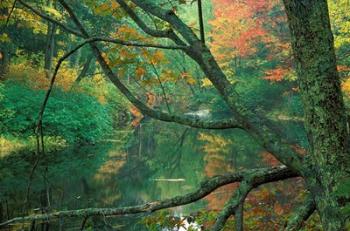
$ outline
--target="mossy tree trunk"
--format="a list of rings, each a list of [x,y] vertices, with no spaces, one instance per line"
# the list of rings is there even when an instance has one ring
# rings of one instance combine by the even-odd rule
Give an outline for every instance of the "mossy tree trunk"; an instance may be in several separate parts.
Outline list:
[[[337,187],[342,180],[347,177],[347,169],[350,169],[349,161],[348,142],[348,132],[346,128],[346,113],[341,92],[340,81],[337,71],[335,54],[327,4],[327,0],[284,0],[289,25],[292,39],[292,45],[299,82],[300,91],[304,107],[305,127],[308,135],[309,145],[309,154],[305,162],[305,169],[303,174],[307,185],[312,194],[314,199],[325,230],[345,230],[345,221],[344,214],[341,213],[342,203],[335,193]]]

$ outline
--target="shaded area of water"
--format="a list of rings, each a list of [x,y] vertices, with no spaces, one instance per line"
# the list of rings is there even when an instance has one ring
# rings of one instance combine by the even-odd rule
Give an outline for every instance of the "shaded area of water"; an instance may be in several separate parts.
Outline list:
[[[119,207],[135,205],[150,201],[168,198],[190,192],[198,188],[201,181],[209,176],[233,171],[237,169],[257,167],[262,165],[259,154],[260,150],[243,132],[235,132],[233,141],[229,142],[225,140],[234,133],[230,130],[217,132],[191,129],[171,124],[145,122],[134,131],[117,131],[115,136],[102,143],[93,146],[73,147],[54,153],[49,153],[41,159],[39,166],[36,170],[31,184],[30,205],[24,205],[28,183],[28,179],[34,160],[31,153],[25,152],[13,153],[0,160],[0,183],[1,220],[29,213],[41,213],[32,209],[48,206],[47,194],[49,195],[50,211],[54,211],[92,207]],[[139,222],[144,214],[133,216],[108,218],[102,217],[88,219],[86,227],[97,230],[145,230],[144,226]],[[171,212],[177,215],[185,215],[216,203],[214,198],[209,198],[188,206],[173,208]],[[79,230],[83,218],[54,221],[50,223],[50,230]],[[12,226],[11,230],[16,230],[22,228],[29,229],[30,224]],[[45,190],[49,186],[49,193]]]

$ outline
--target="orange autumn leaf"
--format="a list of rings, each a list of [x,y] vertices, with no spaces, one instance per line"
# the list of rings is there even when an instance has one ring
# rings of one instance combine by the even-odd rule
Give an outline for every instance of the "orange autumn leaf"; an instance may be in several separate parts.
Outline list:
[[[131,106],[129,110],[133,117],[134,117],[131,123],[131,124],[133,127],[137,127],[140,123],[144,116],[143,115],[139,110],[137,107],[133,106]]]
[[[288,70],[289,69],[282,68],[281,67],[271,70],[265,72],[266,76],[264,77],[263,78],[270,81],[274,81],[277,82],[282,81],[286,74],[287,74]]]
[[[146,93],[147,99],[147,105],[152,108],[155,106],[156,102],[156,98],[155,94],[151,93],[152,92],[148,92]]]
[[[137,77],[139,78],[143,77],[146,71],[145,70],[143,67],[137,67],[135,71]]]
[[[350,93],[350,78],[347,78],[342,84],[341,86],[344,93],[348,95],[349,97]]]
[[[282,215],[284,213],[284,209],[280,203],[276,202],[274,205],[274,212],[278,215]]]
[[[208,207],[206,207],[210,210],[219,211],[224,207],[225,203],[229,200],[232,195],[232,194],[238,187],[238,183],[233,183],[224,186],[216,190],[204,198],[208,201]]]
[[[263,161],[271,166],[275,166],[279,165],[279,161],[270,153],[266,151],[263,151],[261,154]]]
[[[307,150],[304,148],[298,145],[291,145],[291,148],[297,153],[302,156],[306,155],[307,154]]]
[[[188,83],[186,84],[193,85],[197,82],[196,81],[190,74],[186,72],[183,72],[180,74],[182,79],[183,79]]]
[[[337,68],[338,71],[341,72],[349,72],[350,71],[350,67],[345,65],[338,65]]]
[[[141,113],[137,107],[133,106],[131,106],[130,109],[129,108],[131,114],[135,117],[143,117],[142,113]]]

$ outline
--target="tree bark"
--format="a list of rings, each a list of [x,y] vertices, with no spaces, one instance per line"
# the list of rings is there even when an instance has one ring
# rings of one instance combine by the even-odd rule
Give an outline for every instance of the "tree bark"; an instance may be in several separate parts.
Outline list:
[[[332,230],[336,231],[345,230],[345,218],[341,211],[342,206],[344,206],[335,194],[335,192],[341,181],[349,176],[346,170],[350,168],[349,162],[348,141],[348,133],[346,129],[346,113],[343,101],[340,85],[340,81],[336,67],[336,59],[333,41],[333,35],[331,29],[327,4],[327,0],[284,0],[291,36],[296,68],[298,76],[299,86],[304,108],[305,126],[308,135],[309,147],[309,153],[305,161],[306,169],[303,173],[307,185],[313,196],[325,230]]]
[[[56,24],[54,24],[50,22],[48,22],[47,38],[46,42],[45,55],[44,68],[48,77],[50,77],[50,75],[52,67],[52,61],[54,54],[55,44],[55,40]],[[53,4],[51,0],[48,1],[48,6],[52,8]]]
[[[80,82],[86,75],[90,67],[91,61],[93,60],[93,56],[89,57],[88,56],[86,63],[84,65],[82,70],[79,75],[75,81],[75,84],[81,83]]]
[[[45,59],[44,68],[47,73],[50,73],[52,68],[52,60],[54,55],[55,43],[55,36],[54,36],[56,29],[56,25],[53,24],[49,22],[48,25],[47,39],[45,53]]]

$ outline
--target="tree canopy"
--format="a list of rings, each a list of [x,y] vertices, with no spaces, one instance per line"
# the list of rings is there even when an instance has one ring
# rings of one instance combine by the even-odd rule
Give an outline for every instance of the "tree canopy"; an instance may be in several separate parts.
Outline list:
[[[319,215],[321,227],[325,230],[345,230],[349,228],[350,200],[348,103],[349,95],[349,67],[348,14],[346,1],[250,0],[237,1],[219,0],[206,1],[120,0],[79,1],[53,0],[45,1],[5,0],[1,2],[0,67],[1,83],[0,87],[1,129],[6,138],[21,135],[24,140],[35,136],[37,161],[44,153],[49,137],[68,143],[94,143],[108,136],[112,130],[118,130],[121,121],[130,119],[129,129],[141,127],[144,120],[150,118],[198,129],[228,131],[222,136],[208,132],[198,132],[198,140],[205,143],[203,148],[208,155],[206,170],[208,178],[193,192],[164,200],[153,201],[133,206],[106,208],[83,208],[79,210],[50,211],[42,214],[16,217],[3,222],[0,226],[30,221],[82,217],[85,221],[89,217],[141,214],[192,203],[212,194],[217,188],[234,183],[233,193],[220,208],[210,229],[222,230],[232,225],[228,222],[231,216],[235,217],[235,230],[244,230],[244,217],[250,216],[243,208],[256,188],[266,184],[298,177],[298,186],[304,189],[303,204],[289,218],[282,229],[299,230],[315,212]],[[240,150],[258,152],[270,166],[225,172],[225,162],[217,160],[218,153],[228,150],[238,152],[237,143],[240,139],[232,136],[238,133],[241,137]],[[281,214],[284,209],[280,203],[274,207],[275,214]]]

